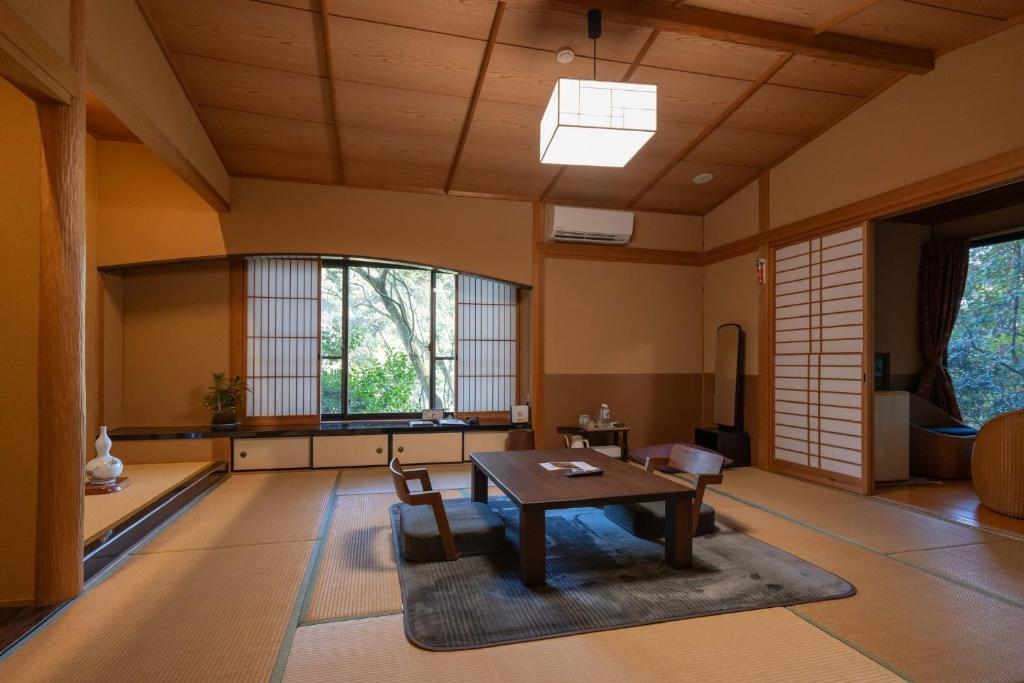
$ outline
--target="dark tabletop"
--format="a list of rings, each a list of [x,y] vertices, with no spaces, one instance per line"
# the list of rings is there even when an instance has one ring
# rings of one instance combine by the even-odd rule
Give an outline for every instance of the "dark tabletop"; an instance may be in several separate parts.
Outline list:
[[[593,450],[577,448],[563,449],[471,453],[470,458],[480,470],[515,502],[520,505],[541,505],[545,507],[581,507],[606,503],[636,502],[663,499],[669,496],[693,497],[695,491],[682,481],[678,482],[653,474]],[[598,476],[566,477],[564,470],[549,471],[542,467],[541,462],[582,461],[603,469],[605,474]]]

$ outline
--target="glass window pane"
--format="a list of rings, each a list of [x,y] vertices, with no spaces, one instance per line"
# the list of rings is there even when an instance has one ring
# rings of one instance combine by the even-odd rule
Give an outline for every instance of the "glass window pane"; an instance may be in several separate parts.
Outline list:
[[[321,386],[320,408],[321,414],[332,414],[336,415],[342,412],[341,398],[342,386],[342,361],[337,359],[326,359],[321,362]]]
[[[343,352],[343,309],[344,287],[344,269],[340,267],[330,267],[326,265],[322,268],[321,281],[321,308],[320,312],[321,326],[321,354],[325,356],[341,356]]]
[[[436,402],[434,407],[449,412],[453,412],[455,408],[454,383],[455,379],[454,366],[454,360],[438,360],[435,365],[436,369]]]
[[[349,413],[404,413],[419,412],[432,403],[429,396],[430,376],[430,272],[421,270],[367,266],[350,267],[348,354],[349,358],[348,397]]]
[[[456,305],[455,292],[455,275],[450,273],[436,273],[435,299],[436,331],[436,348],[435,355],[439,358],[450,358],[454,356],[455,330],[455,309]]]

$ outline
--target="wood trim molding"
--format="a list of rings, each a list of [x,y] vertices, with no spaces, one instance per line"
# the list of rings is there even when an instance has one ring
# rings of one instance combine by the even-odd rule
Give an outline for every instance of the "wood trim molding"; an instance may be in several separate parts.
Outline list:
[[[444,190],[446,194],[450,193],[471,127],[486,76],[506,5],[505,0],[499,0],[496,5],[486,45],[462,128],[444,186]],[[325,6],[327,0],[322,0]]]
[[[931,51],[828,32],[816,33],[809,28],[743,16],[687,5],[676,7],[664,2],[635,2],[631,0],[603,0],[601,8],[607,20],[674,33],[680,33],[870,67],[913,73],[925,73],[934,69],[934,57]],[[549,0],[545,7],[577,18],[593,4],[593,0]],[[511,0],[527,6],[533,4],[533,0]]]
[[[661,32],[657,29],[653,29],[644,44],[638,52],[636,56],[622,77],[622,81],[630,81],[637,68],[639,67]]]
[[[758,367],[757,440],[757,462],[759,467],[768,468],[771,462],[771,446],[773,439],[773,377],[772,354],[773,346],[772,313],[774,282],[774,269],[767,265],[770,260],[771,251],[767,245],[761,245],[756,256],[765,260],[766,266],[765,284],[760,285],[758,301]]]
[[[788,53],[781,56],[755,81],[746,87],[742,93],[696,136],[685,145],[682,150],[678,153],[629,200],[628,206],[632,207],[648,192],[654,187],[698,146],[720,126],[764,84],[776,74],[792,57],[792,53]]]
[[[0,0],[0,74],[25,91],[29,96],[38,101],[52,101],[67,105],[71,104],[73,99],[81,94],[81,86],[76,69],[61,56],[28,24],[4,2]]]
[[[530,295],[531,300],[530,313],[531,374],[530,417],[534,431],[536,448],[544,448],[544,375],[545,371],[544,356],[544,293],[545,259],[538,249],[543,240],[544,206],[539,202],[534,202],[533,207],[532,237],[533,241],[532,268],[533,288]]]
[[[228,372],[231,377],[238,376],[247,380],[247,307],[246,259],[242,258],[232,258],[229,262],[229,353]],[[238,413],[239,419],[244,420],[247,415],[247,394],[243,394],[243,398]]]
[[[124,92],[106,72],[94,62],[88,64],[88,81],[90,89],[94,91],[113,113],[152,151],[177,174],[216,211],[226,213],[230,211],[230,204],[227,198],[220,193],[182,152],[177,146],[148,116],[133,100],[129,94]]]
[[[341,134],[340,101],[337,87],[335,83],[335,69],[332,51],[332,43],[330,25],[329,0],[321,0],[321,24],[331,108],[331,113],[337,158],[338,176],[338,183],[344,183],[344,159],[342,138]]]
[[[82,592],[84,577],[82,554],[86,408],[84,363],[85,253],[86,190],[85,186],[86,128],[84,88],[86,60],[85,0],[71,0],[70,35],[71,58],[77,78],[71,105],[44,101],[37,105],[43,153],[40,177],[40,259],[45,266],[39,271],[38,408],[38,465],[35,563],[35,595],[37,604],[54,605],[70,599]]]
[[[833,28],[856,15],[879,3],[882,0],[855,0],[852,4],[821,22],[817,25],[813,27],[812,31],[816,35],[829,31]]]
[[[862,367],[864,371],[862,378],[862,412],[861,425],[862,434],[861,493],[871,496],[874,492],[874,380],[873,376],[875,339],[874,322],[875,317],[874,294],[875,289],[874,246],[874,223],[868,220],[864,225],[863,250],[863,334],[864,342]]]
[[[774,461],[769,469],[775,473],[831,487],[838,488],[859,494],[863,493],[862,489],[861,480],[849,476],[787,462],[783,461]]]
[[[573,260],[588,260],[689,266],[699,266],[703,264],[703,255],[699,252],[680,251],[567,243],[558,243],[543,241],[543,234],[541,240],[535,246],[535,251],[543,257]]]

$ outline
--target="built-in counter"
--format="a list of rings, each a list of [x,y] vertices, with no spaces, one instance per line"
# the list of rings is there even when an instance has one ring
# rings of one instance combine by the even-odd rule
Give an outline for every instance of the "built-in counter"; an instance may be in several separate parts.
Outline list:
[[[394,457],[407,464],[454,463],[466,460],[470,452],[506,450],[508,432],[518,429],[530,429],[530,425],[518,425],[509,423],[413,425],[408,421],[367,420],[310,424],[259,426],[244,426],[230,431],[213,429],[208,426],[184,427],[138,427],[117,429],[110,432],[116,455],[119,449],[128,456],[125,461],[144,459],[152,462],[150,451],[162,453],[158,457],[162,460],[174,458],[168,451],[194,451],[195,447],[204,448],[199,442],[212,442],[209,451],[231,461],[232,470],[245,471],[288,469],[384,466]]]

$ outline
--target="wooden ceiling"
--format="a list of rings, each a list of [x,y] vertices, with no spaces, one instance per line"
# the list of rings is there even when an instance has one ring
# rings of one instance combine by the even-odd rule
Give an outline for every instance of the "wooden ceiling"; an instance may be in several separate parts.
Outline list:
[[[905,74],[929,71],[935,55],[1006,27],[1024,8],[1017,0],[388,0],[138,0],[230,174],[348,185],[703,214]],[[590,77],[593,67],[584,14],[589,5],[604,10],[604,33],[598,44],[598,78],[658,84],[658,133],[624,169],[545,166],[538,161],[539,122],[556,77]],[[558,65],[553,52],[569,45],[578,57],[569,65]],[[715,174],[712,182],[697,186],[691,179],[703,171]]]

